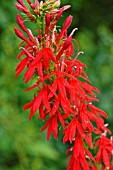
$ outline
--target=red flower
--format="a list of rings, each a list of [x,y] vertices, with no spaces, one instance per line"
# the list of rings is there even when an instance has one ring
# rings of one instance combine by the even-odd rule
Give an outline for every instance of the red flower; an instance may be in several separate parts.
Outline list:
[[[48,128],[47,135],[47,140],[49,140],[51,134],[53,131],[54,137],[57,141],[58,139],[58,119],[64,128],[65,124],[65,122],[59,110],[58,113],[52,116],[47,120],[45,125],[42,129],[42,131],[46,130],[46,128]]]
[[[50,106],[48,96],[48,90],[45,86],[40,92],[37,97],[36,95],[33,100],[24,106],[24,110],[30,109],[30,112],[29,119],[33,118],[32,117],[39,108],[40,107],[42,102],[43,102],[45,107],[46,107],[47,111],[50,112]]]
[[[65,128],[64,133],[65,134],[63,139],[63,143],[65,143],[69,140],[71,144],[74,138],[75,138],[77,134],[84,139],[85,139],[89,146],[93,145],[92,144],[89,139],[87,135],[85,133],[82,127],[82,126],[77,119],[73,119],[69,124],[68,127]]]
[[[59,35],[58,36],[58,41],[60,41],[64,35],[65,31],[68,29],[71,24],[72,20],[73,17],[71,16],[69,16],[65,21],[63,25],[62,29]]]
[[[90,163],[94,170],[94,165],[93,167],[92,165],[92,161],[95,161],[94,158],[90,152],[84,147],[82,139],[79,135],[77,136],[76,136],[73,148],[70,149],[71,153],[72,152],[70,160],[68,166],[67,170],[89,170],[89,166],[87,162],[87,156],[90,161]],[[67,154],[69,151],[68,149],[68,151]],[[95,169],[96,170],[96,167]]]
[[[102,135],[98,141],[96,142],[95,147],[99,146],[98,152],[96,156],[96,161],[102,163],[103,162],[106,168],[106,169],[110,169],[110,159],[112,158],[113,152],[113,142],[111,138],[111,140],[106,137],[107,136]]]
[[[51,50],[52,49],[46,48],[43,49],[37,54],[33,61],[29,66],[25,74],[24,75],[25,80],[26,78],[25,82],[27,83],[35,72],[37,70],[40,77],[43,78],[43,74],[42,67],[43,66],[46,71],[49,67],[49,62],[51,61],[55,62],[56,60]]]

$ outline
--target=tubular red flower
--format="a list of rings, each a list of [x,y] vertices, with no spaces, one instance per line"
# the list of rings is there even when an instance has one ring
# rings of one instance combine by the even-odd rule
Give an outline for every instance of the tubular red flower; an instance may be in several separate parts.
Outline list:
[[[21,27],[23,31],[28,32],[26,27],[22,18],[18,13],[17,15],[17,22],[20,27],[20,29]]]
[[[96,161],[99,162],[103,162],[106,168],[106,169],[110,169],[110,159],[112,156],[113,146],[110,140],[111,139],[109,139],[105,136],[101,136],[101,138],[96,142],[95,146],[96,148],[99,144],[99,147],[98,152],[96,156]]]
[[[25,5],[22,0],[17,0],[17,2],[23,6],[25,6]]]
[[[60,41],[62,38],[65,32],[69,27],[71,24],[73,16],[72,18],[71,14],[65,21],[63,25],[62,29],[58,37],[58,41]]]
[[[37,0],[35,0],[35,5],[37,9],[39,6],[39,1]]]
[[[16,8],[20,11],[24,13],[27,13],[28,11],[25,6],[23,6],[20,4],[16,4]]]
[[[63,46],[59,52],[56,57],[57,60],[59,60],[64,51],[68,49],[67,48],[71,45],[72,39],[72,37],[68,37]]]

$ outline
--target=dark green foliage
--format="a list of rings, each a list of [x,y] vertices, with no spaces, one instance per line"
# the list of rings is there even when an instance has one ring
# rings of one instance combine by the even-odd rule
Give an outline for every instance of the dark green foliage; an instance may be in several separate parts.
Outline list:
[[[32,92],[26,93],[23,91],[29,86],[22,83],[22,74],[17,81],[14,75],[15,74],[14,70],[16,65],[17,65],[16,56],[19,52],[17,47],[20,41],[17,38],[14,33],[13,28],[17,26],[15,17],[18,12],[14,6],[15,2],[14,0],[0,0],[0,68],[0,134],[0,170],[62,170],[66,169],[65,156],[66,147],[59,141],[55,141],[51,138],[51,142],[46,141],[45,137],[45,133],[41,134],[40,129],[43,125],[40,120],[37,121],[38,114],[30,121],[27,120],[28,112],[23,111],[22,109],[25,103],[29,102],[33,97]],[[86,71],[92,82],[94,86],[100,89],[101,93],[98,97],[99,97],[101,103],[94,103],[100,108],[104,110],[108,113],[109,117],[108,121],[110,126],[109,128],[113,131],[113,112],[112,114],[113,106],[113,47],[113,34],[112,30],[113,26],[113,17],[111,7],[112,9],[112,0],[107,1],[103,0],[98,1],[78,0],[74,1],[66,0],[65,1],[61,0],[62,1],[62,5],[71,3],[72,7],[61,19],[60,24],[62,24],[65,18],[70,14],[74,16],[73,23],[71,29],[78,26],[79,30],[75,33],[75,37],[80,45],[80,49],[86,53],[80,56],[80,60],[84,62],[88,67]],[[30,29],[31,27],[30,23],[29,25]]]

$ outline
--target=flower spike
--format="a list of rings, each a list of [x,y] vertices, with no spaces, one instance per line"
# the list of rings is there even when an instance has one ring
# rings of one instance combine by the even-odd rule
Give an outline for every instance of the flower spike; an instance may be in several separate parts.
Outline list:
[[[70,14],[65,21],[60,31],[57,28],[57,22],[62,16],[64,11],[70,8],[70,4],[60,8],[61,0],[46,0],[42,1],[34,0],[33,4],[31,0],[27,0],[27,5],[24,4],[23,0],[17,0],[16,8],[26,16],[28,21],[32,23],[38,24],[38,30],[32,31],[26,27],[23,19],[20,14],[17,14],[17,22],[21,30],[14,28],[15,33],[22,41],[19,46],[20,52],[16,58],[20,61],[15,70],[17,78],[25,69],[24,76],[25,83],[31,83],[33,80],[33,84],[25,90],[26,92],[34,89],[33,99],[23,106],[23,110],[30,110],[30,113],[28,117],[29,121],[35,114],[38,114],[38,118],[42,120],[43,124],[42,132],[47,130],[47,134],[46,139],[49,140],[52,134],[56,140],[59,140],[59,135],[63,135],[63,144],[68,143],[70,146],[66,153],[70,159],[66,170],[98,170],[98,168],[104,170],[106,169],[113,170],[113,137],[109,138],[107,137],[107,133],[112,134],[105,123],[103,118],[107,119],[108,117],[105,112],[94,105],[93,101],[99,101],[96,94],[101,92],[97,88],[92,85],[85,71],[86,65],[82,63],[79,59],[80,54],[83,54],[76,39],[72,38],[75,32],[78,28],[73,29],[69,36],[67,32],[72,22],[73,17]],[[77,49],[75,57],[73,56],[74,52],[74,46],[76,43]],[[35,35],[32,33],[35,32]]]

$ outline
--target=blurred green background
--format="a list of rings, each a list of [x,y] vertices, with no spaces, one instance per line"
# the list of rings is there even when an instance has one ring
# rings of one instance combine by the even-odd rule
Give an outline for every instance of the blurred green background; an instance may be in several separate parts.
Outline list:
[[[15,7],[15,0],[0,0],[0,75],[1,73],[0,80],[0,170],[62,170],[66,169],[65,155],[66,147],[61,142],[62,139],[56,142],[52,137],[49,143],[45,138],[46,134],[40,132],[42,125],[40,120],[37,121],[36,115],[30,122],[27,119],[29,113],[22,110],[24,104],[31,100],[33,96],[32,92],[25,93],[24,91],[28,86],[23,83],[21,74],[17,80],[15,77],[15,68],[18,62],[16,60],[16,56],[19,52],[18,49],[18,45],[20,41],[15,35],[13,29],[16,25],[17,26],[15,17],[18,12]],[[109,122],[109,128],[113,131],[113,112],[112,114],[113,106],[113,11],[112,13],[113,5],[113,0],[97,0],[93,1],[87,0],[61,0],[62,5],[68,4],[72,5],[71,9],[66,12],[65,13],[63,18],[61,18],[60,25],[69,14],[73,15],[73,22],[69,33],[74,27],[78,27],[80,29],[74,35],[80,45],[81,49],[85,54],[80,56],[80,60],[86,64],[87,64],[88,68],[86,71],[90,79],[93,83],[93,85],[100,89],[102,93],[98,96],[101,102],[95,104],[98,106],[98,107],[106,111],[110,118],[105,122]]]

